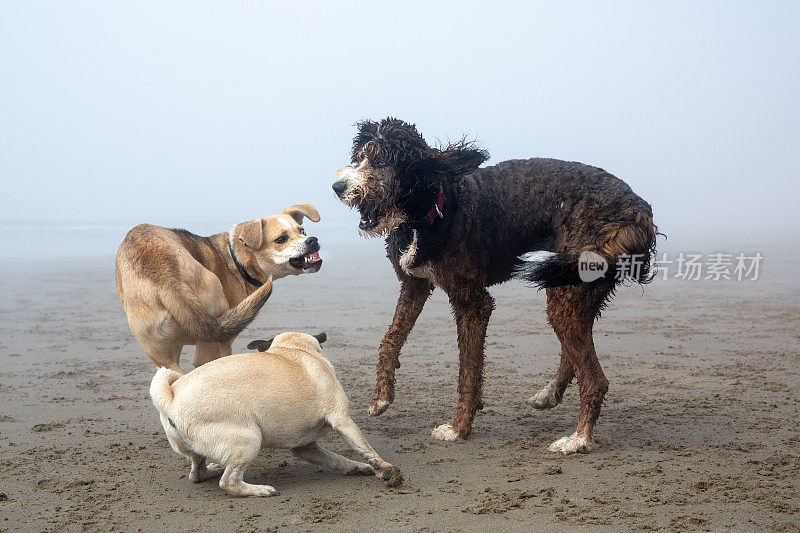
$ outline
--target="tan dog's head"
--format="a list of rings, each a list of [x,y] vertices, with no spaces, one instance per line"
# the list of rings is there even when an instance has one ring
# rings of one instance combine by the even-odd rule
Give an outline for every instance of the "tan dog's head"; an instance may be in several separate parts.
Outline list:
[[[321,219],[314,205],[308,204],[290,206],[279,214],[239,224],[231,228],[230,241],[237,259],[250,274],[261,280],[265,280],[270,276],[275,279],[291,275],[316,272],[320,270],[322,263],[318,253],[320,247],[317,237],[307,237],[302,224],[305,217],[316,223]]]

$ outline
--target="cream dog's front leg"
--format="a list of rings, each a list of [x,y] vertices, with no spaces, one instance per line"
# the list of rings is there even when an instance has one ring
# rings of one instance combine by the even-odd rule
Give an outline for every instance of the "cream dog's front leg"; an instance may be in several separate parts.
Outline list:
[[[315,442],[304,446],[295,448],[291,450],[295,456],[312,464],[346,475],[375,475],[375,470],[368,464],[355,461],[324,449]]]

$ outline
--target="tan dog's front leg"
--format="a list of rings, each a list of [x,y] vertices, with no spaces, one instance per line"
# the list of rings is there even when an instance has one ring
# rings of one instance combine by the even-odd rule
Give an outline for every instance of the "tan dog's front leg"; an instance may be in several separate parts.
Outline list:
[[[432,291],[432,286],[427,279],[407,277],[401,279],[401,291],[392,323],[379,348],[379,360],[377,366],[376,387],[369,409],[369,414],[375,416],[384,412],[393,401],[394,397],[395,371],[400,366],[399,359],[399,353]]]

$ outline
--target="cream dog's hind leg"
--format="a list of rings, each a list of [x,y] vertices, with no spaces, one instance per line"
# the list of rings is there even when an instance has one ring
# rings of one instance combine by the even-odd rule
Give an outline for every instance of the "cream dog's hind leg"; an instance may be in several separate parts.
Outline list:
[[[312,464],[346,475],[375,475],[374,469],[368,464],[355,461],[324,449],[315,442],[304,446],[295,448],[291,450],[295,456]]]
[[[235,466],[226,465],[224,472],[220,481],[220,487],[230,494],[236,496],[257,496],[264,497],[276,495],[277,491],[274,487],[267,485],[257,485],[248,483],[243,480],[243,473],[250,462],[233,465]]]
[[[193,453],[190,458],[192,465],[189,477],[190,481],[197,483],[220,476],[225,470],[224,466],[213,463],[207,463],[205,457]]]
[[[220,487],[231,495],[238,496],[259,496],[263,497],[277,495],[277,491],[274,487],[267,485],[258,485],[247,483],[242,479],[247,466],[257,458],[262,444],[262,436],[260,428],[254,424],[249,426],[231,427],[217,427],[213,430],[207,431],[205,435],[209,442],[224,442],[226,448],[230,455],[224,458],[225,468],[219,483]]]
[[[164,426],[167,437],[173,450],[187,458],[191,463],[191,467],[189,479],[195,483],[219,476],[224,470],[223,466],[212,463],[207,465],[205,457],[194,452],[180,436],[164,414],[161,414],[162,425]]]

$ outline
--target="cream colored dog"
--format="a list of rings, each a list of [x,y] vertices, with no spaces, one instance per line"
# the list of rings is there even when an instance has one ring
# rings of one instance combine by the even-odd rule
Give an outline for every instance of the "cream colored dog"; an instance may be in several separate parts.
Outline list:
[[[399,470],[379,457],[349,415],[348,400],[331,364],[324,356],[320,345],[325,339],[324,332],[315,337],[299,333],[282,333],[270,341],[255,341],[249,345],[266,351],[236,355],[212,361],[184,375],[166,368],[160,368],[151,382],[150,393],[172,448],[191,461],[190,481],[198,482],[222,474],[219,486],[234,496],[271,496],[277,494],[276,489],[268,485],[253,485],[242,480],[245,469],[257,456],[261,448],[288,448],[299,458],[319,466],[345,474],[378,475],[394,487],[402,481]],[[336,430],[369,464],[354,461],[321,448],[316,441],[330,428]]]

